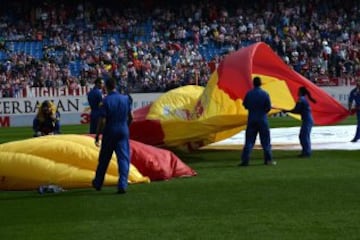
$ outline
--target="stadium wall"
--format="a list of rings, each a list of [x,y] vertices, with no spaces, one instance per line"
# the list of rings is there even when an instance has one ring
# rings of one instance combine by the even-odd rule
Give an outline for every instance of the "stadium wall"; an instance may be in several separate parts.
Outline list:
[[[86,96],[60,96],[58,97],[39,97],[17,98],[0,98],[0,127],[32,126],[32,123],[40,105],[45,100],[49,100],[54,102],[61,115],[61,125],[82,124],[88,124],[90,117],[90,109]],[[139,93],[137,94],[132,94],[133,102],[133,109],[136,110],[149,104],[158,98],[162,93]]]
[[[61,125],[82,124],[89,124],[89,115],[90,111],[88,102],[86,96],[82,95],[83,96],[43,96],[35,97],[13,98],[0,98],[0,127],[32,126],[32,122],[37,112],[40,103],[45,100],[50,100],[55,103],[61,115]],[[321,87],[327,92],[336,99],[344,106],[347,107],[347,102],[350,90],[355,86],[334,86],[332,87]],[[130,95],[133,97],[133,109],[136,110],[149,104],[158,98],[163,93],[138,93]]]

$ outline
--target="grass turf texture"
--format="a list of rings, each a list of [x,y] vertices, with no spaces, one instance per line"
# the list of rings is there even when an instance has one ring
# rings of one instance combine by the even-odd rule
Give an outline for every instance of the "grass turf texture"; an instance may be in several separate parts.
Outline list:
[[[0,191],[0,239],[62,239],[222,239],[358,239],[360,235],[359,223],[360,219],[359,198],[360,186],[358,182],[360,175],[359,151],[315,151],[311,159],[296,159],[297,151],[272,151],[278,163],[275,167],[262,165],[262,152],[254,149],[250,162],[251,166],[246,168],[237,167],[241,151],[240,151],[200,151],[192,153],[177,153],[180,158],[199,173],[197,177],[131,185],[126,195],[115,195],[116,187],[105,187],[100,193],[90,189],[77,189],[57,194],[40,195],[34,191]],[[0,135],[3,142],[30,137],[32,132],[23,128],[0,129]],[[296,126],[301,123],[288,118],[270,120],[272,127]],[[63,133],[86,133],[88,126],[63,126]],[[355,118],[350,118],[341,124],[355,124]]]

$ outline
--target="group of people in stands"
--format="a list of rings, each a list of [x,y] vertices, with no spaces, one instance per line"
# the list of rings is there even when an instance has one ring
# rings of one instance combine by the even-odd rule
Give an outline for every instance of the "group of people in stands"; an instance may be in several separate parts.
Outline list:
[[[210,75],[225,55],[240,48],[259,41],[266,42],[292,68],[315,83],[318,76],[360,76],[360,57],[359,46],[360,42],[359,23],[355,20],[360,18],[359,5],[351,2],[334,0],[326,1],[284,1],[204,1],[175,3],[171,1],[160,1],[156,3],[148,1],[132,6],[121,6],[121,0],[117,7],[90,2],[39,2],[30,6],[17,1],[8,4],[0,17],[0,49],[6,57],[2,59],[0,71],[0,97],[16,97],[21,89],[27,86],[36,87],[65,87],[76,88],[81,85],[92,85],[97,77],[107,78],[113,77],[124,90],[134,92],[144,92],[165,91],[178,86],[190,84],[205,85]],[[14,41],[41,41],[43,57],[39,59],[22,51],[16,52],[11,46]],[[69,66],[73,63],[79,63],[79,72],[74,72]],[[146,5],[146,9],[138,7]]]

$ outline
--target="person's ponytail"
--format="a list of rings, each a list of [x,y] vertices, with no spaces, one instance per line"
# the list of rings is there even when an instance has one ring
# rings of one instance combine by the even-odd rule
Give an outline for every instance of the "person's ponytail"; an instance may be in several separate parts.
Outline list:
[[[300,90],[300,95],[304,96],[306,95],[311,102],[315,103],[317,102],[311,95],[311,93],[307,90],[308,89],[304,87],[300,87],[299,92]]]
[[[310,92],[307,90],[306,89],[306,94],[308,98],[311,102],[316,103],[317,101],[312,97]]]

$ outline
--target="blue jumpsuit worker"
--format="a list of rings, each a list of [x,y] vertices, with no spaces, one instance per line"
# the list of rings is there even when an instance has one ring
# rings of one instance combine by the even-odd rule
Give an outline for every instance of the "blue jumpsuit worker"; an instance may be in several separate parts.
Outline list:
[[[244,98],[243,105],[248,111],[248,119],[246,131],[245,136],[245,144],[242,151],[241,160],[240,166],[248,166],[249,162],[250,154],[254,146],[256,139],[258,132],[260,136],[260,140],[264,153],[264,165],[273,165],[270,138],[270,131],[268,123],[267,113],[271,110],[271,101],[268,93],[260,88],[261,84],[261,80],[260,77],[254,77],[253,82],[254,88],[247,93]]]
[[[355,110],[357,118],[357,126],[355,135],[351,142],[357,142],[360,138],[360,78],[358,81],[357,79],[357,84],[355,88],[352,89],[349,95],[348,102],[348,108],[351,113],[352,109],[352,107],[354,100],[355,102]]]
[[[90,126],[89,133],[92,134],[96,134],[96,131],[98,122],[100,115],[100,106],[102,102],[103,97],[102,95],[103,81],[101,78],[97,78],[94,83],[95,83],[94,87],[91,89],[87,96],[88,102],[91,109],[90,116]]]
[[[104,181],[104,177],[113,153],[115,150],[118,164],[119,178],[117,188],[118,186],[118,193],[125,193],[128,185],[128,178],[130,162],[129,124],[131,123],[132,119],[131,102],[128,95],[123,95],[116,91],[116,82],[112,77],[105,82],[108,95],[103,99],[103,103],[100,109],[100,118],[96,133],[95,142],[96,146],[99,146],[99,135],[102,129],[103,130],[102,135],[101,149],[100,150],[98,164],[92,184],[96,190],[101,190]]]
[[[283,110],[283,112],[289,112],[302,115],[301,116],[302,124],[300,130],[299,137],[300,143],[302,147],[302,151],[300,155],[297,156],[300,157],[310,157],[312,152],[311,145],[311,141],[310,134],[314,123],[311,111],[311,108],[309,103],[307,99],[308,98],[311,102],[316,103],[316,100],[312,98],[312,97],[309,91],[304,87],[300,87],[298,90],[298,100],[295,106],[292,110]]]
[[[56,134],[60,134],[60,114],[56,109],[53,103],[49,101],[45,100],[41,105],[39,109],[37,114],[33,120],[33,125],[34,137]]]

